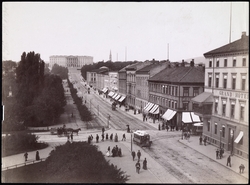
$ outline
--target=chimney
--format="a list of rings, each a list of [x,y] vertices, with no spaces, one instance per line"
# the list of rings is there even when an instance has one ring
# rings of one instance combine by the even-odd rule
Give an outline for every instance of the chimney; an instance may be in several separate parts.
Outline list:
[[[190,61],[190,66],[193,67],[194,67],[194,59],[192,59],[191,63]]]
[[[246,32],[242,32],[242,34],[241,38],[245,38],[246,36]]]
[[[185,65],[184,60],[182,60],[181,66],[184,67]]]

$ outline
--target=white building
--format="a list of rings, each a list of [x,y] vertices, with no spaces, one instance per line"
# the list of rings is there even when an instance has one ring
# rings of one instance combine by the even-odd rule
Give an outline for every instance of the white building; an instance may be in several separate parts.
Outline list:
[[[54,64],[57,64],[64,67],[69,67],[80,68],[85,65],[93,64],[93,57],[89,56],[74,56],[56,55],[52,55],[54,56],[50,56],[50,58],[49,67],[52,68]]]

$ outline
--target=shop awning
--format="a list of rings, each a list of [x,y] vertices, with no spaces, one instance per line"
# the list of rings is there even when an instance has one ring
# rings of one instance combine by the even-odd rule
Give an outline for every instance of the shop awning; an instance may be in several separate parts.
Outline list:
[[[148,102],[146,106],[145,105],[144,110],[148,108],[147,107],[152,103]]]
[[[115,100],[117,100],[122,96],[118,94],[115,98]]]
[[[109,90],[107,88],[103,88],[102,92],[103,91],[105,93]]]
[[[145,111],[149,111],[154,105],[155,104],[151,103],[150,104],[145,110]]]
[[[109,92],[108,96],[112,97],[114,94],[114,92],[110,91],[112,92]]]
[[[171,120],[174,116],[176,113],[176,111],[173,111],[167,119],[167,120]]]
[[[194,123],[194,126],[199,127],[203,127],[203,122],[198,122],[200,123]]]
[[[193,122],[201,122],[200,117],[197,115],[193,113],[195,112],[191,112],[191,115]]]
[[[173,110],[169,109],[162,115],[162,118],[167,120],[167,119],[171,114],[172,112],[173,114]]]
[[[241,140],[243,136],[243,131],[240,131],[239,135],[237,137],[234,142],[237,143],[239,143],[240,139]]]
[[[156,113],[155,113],[158,108],[159,110],[159,105],[157,105],[155,104],[151,110],[148,112],[152,114],[158,114]],[[158,110],[158,112],[159,112],[159,111]]]
[[[121,97],[120,98],[118,101],[121,102],[127,97],[123,96]]]
[[[113,100],[118,94],[116,93],[112,96]]]
[[[191,118],[190,112],[182,112],[182,122],[185,123],[192,123],[193,122]]]
[[[212,93],[206,92],[204,92],[191,99],[192,102],[200,104],[209,104],[213,103],[213,97]]]

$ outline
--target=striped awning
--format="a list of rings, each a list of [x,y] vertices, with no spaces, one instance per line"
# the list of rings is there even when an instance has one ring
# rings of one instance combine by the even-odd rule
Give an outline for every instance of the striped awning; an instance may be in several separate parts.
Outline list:
[[[237,143],[239,143],[240,139],[241,140],[243,136],[243,131],[240,131],[239,135],[237,137],[234,142]]]
[[[116,93],[112,96],[113,100],[118,94]]]
[[[193,122],[191,118],[190,112],[182,112],[182,122],[185,123],[193,123]]]
[[[148,102],[144,108],[144,110],[148,108],[147,107],[152,103]]]
[[[103,91],[105,93],[109,90],[107,88],[103,88],[102,92]]]
[[[112,92],[109,92],[108,96],[112,97],[114,94],[114,92],[110,91]]]
[[[167,120],[167,119],[171,114],[172,112],[173,114],[173,110],[169,109],[167,109],[167,110],[162,116],[163,119]]]
[[[127,97],[125,96],[121,96],[119,100],[117,101],[121,102]]]
[[[151,104],[144,110],[146,111],[150,111],[150,109],[155,105],[153,103],[149,103]]]
[[[197,115],[193,113],[195,112],[191,112],[191,117],[194,123],[195,122],[201,122],[200,117]]]
[[[122,96],[118,94],[115,98],[115,100],[117,100]]]
[[[156,105],[156,104],[152,107],[154,108],[150,108],[152,109],[148,112],[152,114],[157,114],[160,112],[156,110],[158,109],[159,111],[159,105]],[[157,112],[158,112],[158,113],[157,113]]]

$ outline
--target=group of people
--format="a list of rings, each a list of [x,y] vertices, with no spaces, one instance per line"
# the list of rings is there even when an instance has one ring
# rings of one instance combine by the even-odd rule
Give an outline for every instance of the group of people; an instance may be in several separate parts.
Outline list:
[[[220,158],[221,159],[222,158],[224,153],[224,149],[222,148],[218,149],[220,148],[217,148],[216,153],[216,159]]]
[[[141,153],[139,149],[137,153],[137,155],[134,150],[133,152],[132,150],[131,156],[132,154],[133,162],[135,158],[136,154],[137,156],[138,159],[135,165],[136,169],[136,172],[139,174],[141,166],[140,163]],[[143,161],[143,169],[146,170],[147,170],[147,162],[146,157]]]
[[[204,140],[201,135],[199,139],[200,145],[202,145],[202,141],[203,141],[205,146],[206,146],[207,140],[206,136],[205,138],[204,136]]]
[[[36,154],[36,160],[39,161],[40,159],[39,151],[37,151]],[[24,154],[25,162],[28,160],[28,153],[26,151]]]
[[[111,151],[110,146],[108,148],[106,154],[107,157],[112,157],[110,156],[114,157],[118,157],[116,156],[122,157],[122,152],[120,147],[119,149],[117,145],[113,147]]]

